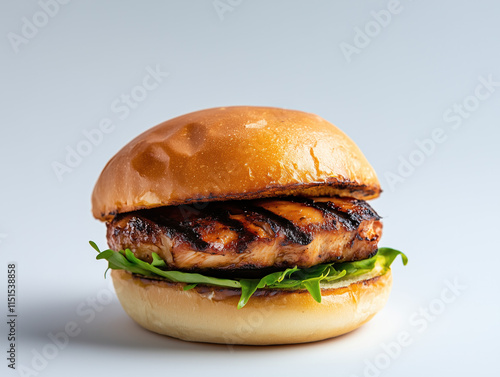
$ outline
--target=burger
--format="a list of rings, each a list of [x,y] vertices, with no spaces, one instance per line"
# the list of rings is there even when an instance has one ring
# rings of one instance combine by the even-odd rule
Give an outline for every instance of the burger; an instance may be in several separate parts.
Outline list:
[[[352,331],[371,319],[386,304],[392,284],[390,265],[399,254],[406,265],[407,257],[395,249],[377,247],[382,231],[381,218],[366,201],[378,197],[382,191],[376,174],[356,144],[335,126],[318,116],[304,112],[277,108],[237,106],[206,109],[174,118],[145,131],[125,146],[106,164],[92,193],[92,209],[94,217],[106,223],[109,249],[101,251],[95,243],[89,242],[98,253],[97,258],[107,260],[118,298],[127,314],[141,326],[154,332],[189,341],[230,344],[266,345],[311,342],[333,337]]]

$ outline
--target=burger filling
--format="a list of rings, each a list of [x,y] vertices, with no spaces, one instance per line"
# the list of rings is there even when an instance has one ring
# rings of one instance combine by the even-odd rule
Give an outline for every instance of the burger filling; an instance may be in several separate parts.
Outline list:
[[[398,251],[386,248],[378,250],[378,242],[382,233],[382,224],[378,215],[365,201],[350,198],[332,197],[288,197],[243,201],[206,202],[194,205],[168,206],[120,214],[107,224],[107,237],[110,250],[100,252],[95,243],[90,243],[99,252],[98,259],[108,259],[109,268],[126,270],[146,277],[161,278],[186,283],[185,289],[193,288],[197,283],[242,288],[242,295],[238,307],[244,306],[257,288],[307,289],[317,301],[321,301],[320,284],[368,273],[377,267],[385,272],[397,255],[401,254],[406,265],[406,257]]]

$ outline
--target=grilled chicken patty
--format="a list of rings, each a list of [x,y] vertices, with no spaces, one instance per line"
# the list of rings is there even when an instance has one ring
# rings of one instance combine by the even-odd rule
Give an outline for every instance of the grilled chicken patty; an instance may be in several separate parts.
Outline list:
[[[306,268],[320,263],[354,261],[368,258],[376,253],[378,241],[382,232],[382,224],[378,215],[365,201],[350,198],[330,197],[307,198],[303,197],[287,197],[246,201],[230,201],[205,203],[194,206],[187,205],[162,207],[120,214],[107,224],[107,237],[110,248],[117,250],[130,249],[140,259],[151,262],[153,251],[163,258],[170,269],[190,271],[223,270],[281,269],[295,266]]]

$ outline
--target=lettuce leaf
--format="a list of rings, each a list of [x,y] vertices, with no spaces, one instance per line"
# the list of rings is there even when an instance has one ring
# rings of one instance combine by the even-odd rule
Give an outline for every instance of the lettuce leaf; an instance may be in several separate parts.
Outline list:
[[[284,289],[307,289],[311,295],[317,302],[321,302],[321,291],[320,284],[337,280],[352,278],[369,272],[376,268],[380,268],[382,274],[386,273],[397,256],[401,255],[402,261],[405,266],[408,261],[406,255],[397,250],[389,248],[380,248],[375,256],[361,261],[323,264],[303,269],[295,267],[269,274],[259,279],[224,279],[208,276],[202,274],[168,270],[165,261],[155,253],[152,253],[153,262],[149,263],[138,259],[130,249],[118,251],[109,249],[101,251],[94,242],[89,241],[90,245],[98,252],[96,259],[103,259],[108,261],[108,269],[120,269],[148,277],[166,279],[173,282],[185,283],[184,290],[192,289],[198,284],[202,284],[241,289],[241,294],[237,309],[244,307],[257,289],[273,288]]]

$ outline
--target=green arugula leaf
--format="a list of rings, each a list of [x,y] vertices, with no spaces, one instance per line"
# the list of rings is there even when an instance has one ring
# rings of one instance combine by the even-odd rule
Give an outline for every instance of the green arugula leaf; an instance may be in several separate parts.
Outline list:
[[[344,269],[342,269],[338,271],[332,266],[334,265],[330,265],[330,268],[328,273],[323,280],[326,282],[328,282],[339,279],[343,277],[347,274],[347,271]]]
[[[250,298],[255,292],[257,289],[260,282],[258,279],[241,279],[240,282],[242,292],[238,303],[237,308],[240,309],[245,306]]]
[[[403,265],[407,266],[408,260],[407,256],[403,253],[395,249],[389,248],[381,248],[378,253],[379,257],[384,259],[384,261],[380,264],[382,265],[386,268],[385,271],[387,271],[391,265],[398,255],[401,255],[402,260],[403,264]]]
[[[155,253],[153,251],[152,255],[153,261],[151,264],[153,266],[159,268],[166,268],[167,266],[165,261]]]
[[[196,284],[188,284],[190,285],[185,285],[183,288],[184,291],[186,291],[194,288],[198,285]]]
[[[305,280],[302,283],[303,285],[309,292],[316,302],[320,303],[321,301],[321,290],[320,285],[321,277]]]
[[[382,274],[387,272],[397,256],[401,255],[403,264],[407,265],[408,259],[405,254],[397,250],[389,248],[380,248],[375,256],[361,261],[323,264],[303,269],[295,267],[269,274],[259,279],[223,279],[200,274],[169,270],[165,261],[157,253],[152,253],[152,262],[148,263],[136,257],[130,249],[116,251],[109,249],[101,251],[94,242],[88,241],[92,248],[98,252],[96,259],[104,259],[108,261],[108,269],[119,269],[148,277],[162,278],[175,282],[185,283],[183,290],[194,289],[198,284],[202,284],[241,289],[241,294],[237,309],[243,308],[257,289],[275,288],[280,289],[306,289],[317,302],[321,302],[321,284],[335,280],[347,279],[367,273],[377,267],[381,268]]]
[[[117,252],[110,249],[102,251],[98,249],[99,253],[95,259],[106,259],[108,262],[108,268],[113,269],[120,269],[149,277],[162,277],[174,282],[204,284],[221,286],[235,288],[241,288],[239,282],[234,280],[211,277],[195,273],[190,273],[178,271],[171,271],[160,269],[154,265],[160,265],[158,259],[162,259],[157,255],[153,257],[153,263],[150,264],[137,258],[130,249],[123,251]],[[165,262],[162,263],[166,266]]]

